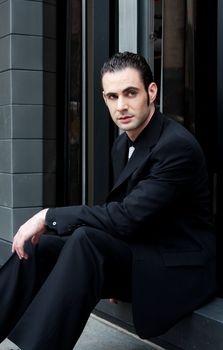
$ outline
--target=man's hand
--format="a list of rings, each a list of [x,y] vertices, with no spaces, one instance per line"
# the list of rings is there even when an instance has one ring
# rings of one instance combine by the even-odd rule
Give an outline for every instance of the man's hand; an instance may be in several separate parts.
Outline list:
[[[20,259],[28,259],[28,254],[26,253],[24,249],[24,245],[26,241],[31,240],[32,244],[37,244],[40,238],[40,237],[45,230],[46,229],[45,220],[46,213],[48,209],[43,209],[32,217],[21,226],[14,237],[12,247],[12,252],[17,254]]]
[[[118,304],[118,300],[113,298],[110,298],[109,301],[111,304]]]

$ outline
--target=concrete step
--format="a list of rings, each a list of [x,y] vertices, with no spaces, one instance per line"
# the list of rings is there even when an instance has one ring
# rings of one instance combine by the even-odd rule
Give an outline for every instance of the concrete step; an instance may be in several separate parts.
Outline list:
[[[164,348],[143,340],[134,334],[131,333],[93,314],[92,314],[87,324],[83,333],[75,347],[75,350],[124,350],[164,350]]]
[[[140,350],[163,350],[165,349],[146,341],[142,340],[135,335],[109,322],[104,320],[93,314],[92,314],[89,319],[87,324],[80,338],[75,347],[75,350]],[[7,339],[0,344],[0,350],[18,350],[18,347]]]

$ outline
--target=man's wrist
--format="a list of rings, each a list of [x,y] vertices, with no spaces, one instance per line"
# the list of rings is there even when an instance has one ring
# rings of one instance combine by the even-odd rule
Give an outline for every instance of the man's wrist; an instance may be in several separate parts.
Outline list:
[[[40,214],[41,221],[42,221],[44,225],[48,225],[46,223],[46,218],[47,210],[48,212],[49,208],[44,208],[46,209],[42,209],[39,214]]]

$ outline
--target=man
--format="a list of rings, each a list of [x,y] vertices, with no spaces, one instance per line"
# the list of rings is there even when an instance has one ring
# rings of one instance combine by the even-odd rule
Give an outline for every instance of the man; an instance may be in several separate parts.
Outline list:
[[[154,337],[166,331],[180,319],[198,307],[215,293],[215,237],[210,223],[208,183],[204,157],[198,144],[192,135],[183,127],[161,114],[155,107],[157,88],[150,69],[144,58],[135,54],[126,52],[114,55],[102,68],[102,77],[103,97],[115,124],[125,132],[116,139],[112,151],[114,171],[114,185],[104,205],[87,206],[83,205],[70,207],[45,209],[41,211],[21,226],[14,238],[12,249],[15,253],[0,271],[0,340],[8,337],[24,350],[72,349],[81,333],[92,310],[101,298],[112,298],[132,302],[135,327],[139,335],[144,338]],[[55,235],[42,235],[48,227],[54,230]]]

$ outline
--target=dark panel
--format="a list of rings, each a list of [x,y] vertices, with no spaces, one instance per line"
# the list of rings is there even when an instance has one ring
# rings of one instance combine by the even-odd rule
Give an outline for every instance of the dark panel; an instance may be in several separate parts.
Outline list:
[[[215,170],[216,160],[216,141],[217,119],[217,67],[216,63],[217,41],[217,26],[216,22],[217,14],[217,7],[215,1],[204,1],[206,2],[197,1],[197,15],[195,37],[195,48],[196,52],[195,63],[195,100],[196,104],[195,123],[195,130],[196,136],[204,151],[210,172],[211,175]]]
[[[217,246],[218,268],[218,276],[219,292],[222,297],[223,295],[223,279],[222,277],[223,273],[223,238],[222,234],[223,230],[223,175],[223,113],[223,4],[222,0],[218,0],[218,21],[217,19],[218,27],[218,47],[217,54],[218,52],[217,61],[217,92],[217,106],[218,128],[217,145],[218,149],[217,156],[217,216],[216,220],[217,236]]]
[[[94,92],[93,98],[94,104],[94,124],[93,128],[94,146],[94,166],[93,201],[95,203],[99,203],[103,202],[108,192],[109,164],[109,144],[108,140],[109,130],[109,117],[101,93],[100,70],[105,60],[107,60],[110,54],[109,45],[109,1],[105,1],[95,0],[93,3],[93,30],[94,36],[93,41],[94,45],[93,50],[93,55],[94,68],[93,72]]]
[[[110,153],[111,145],[114,133],[114,129],[113,124],[103,101],[102,96],[100,73],[101,68],[104,62],[114,53],[117,43],[117,33],[116,18],[117,2],[113,1],[113,7],[111,7],[111,2],[107,0],[105,1],[95,0],[92,5],[93,20],[92,23],[92,41],[93,45],[92,49],[93,53],[93,76],[88,78],[93,80],[93,116],[94,120],[93,127],[93,169],[89,169],[89,171],[93,171],[93,189],[92,200],[93,204],[103,203],[108,193],[110,185],[111,166],[110,163]]]
[[[56,136],[57,142],[57,158],[56,162],[57,167],[56,172],[57,179],[56,202],[56,206],[62,206],[67,204],[67,183],[68,171],[67,164],[68,160],[67,137],[68,127],[67,129],[68,119],[68,102],[69,82],[67,81],[68,73],[68,66],[67,64],[69,56],[69,27],[70,19],[69,15],[70,9],[70,0],[64,1],[57,1],[57,30],[56,34],[57,44],[57,87],[56,91],[57,101],[56,109],[57,125],[57,132]]]

